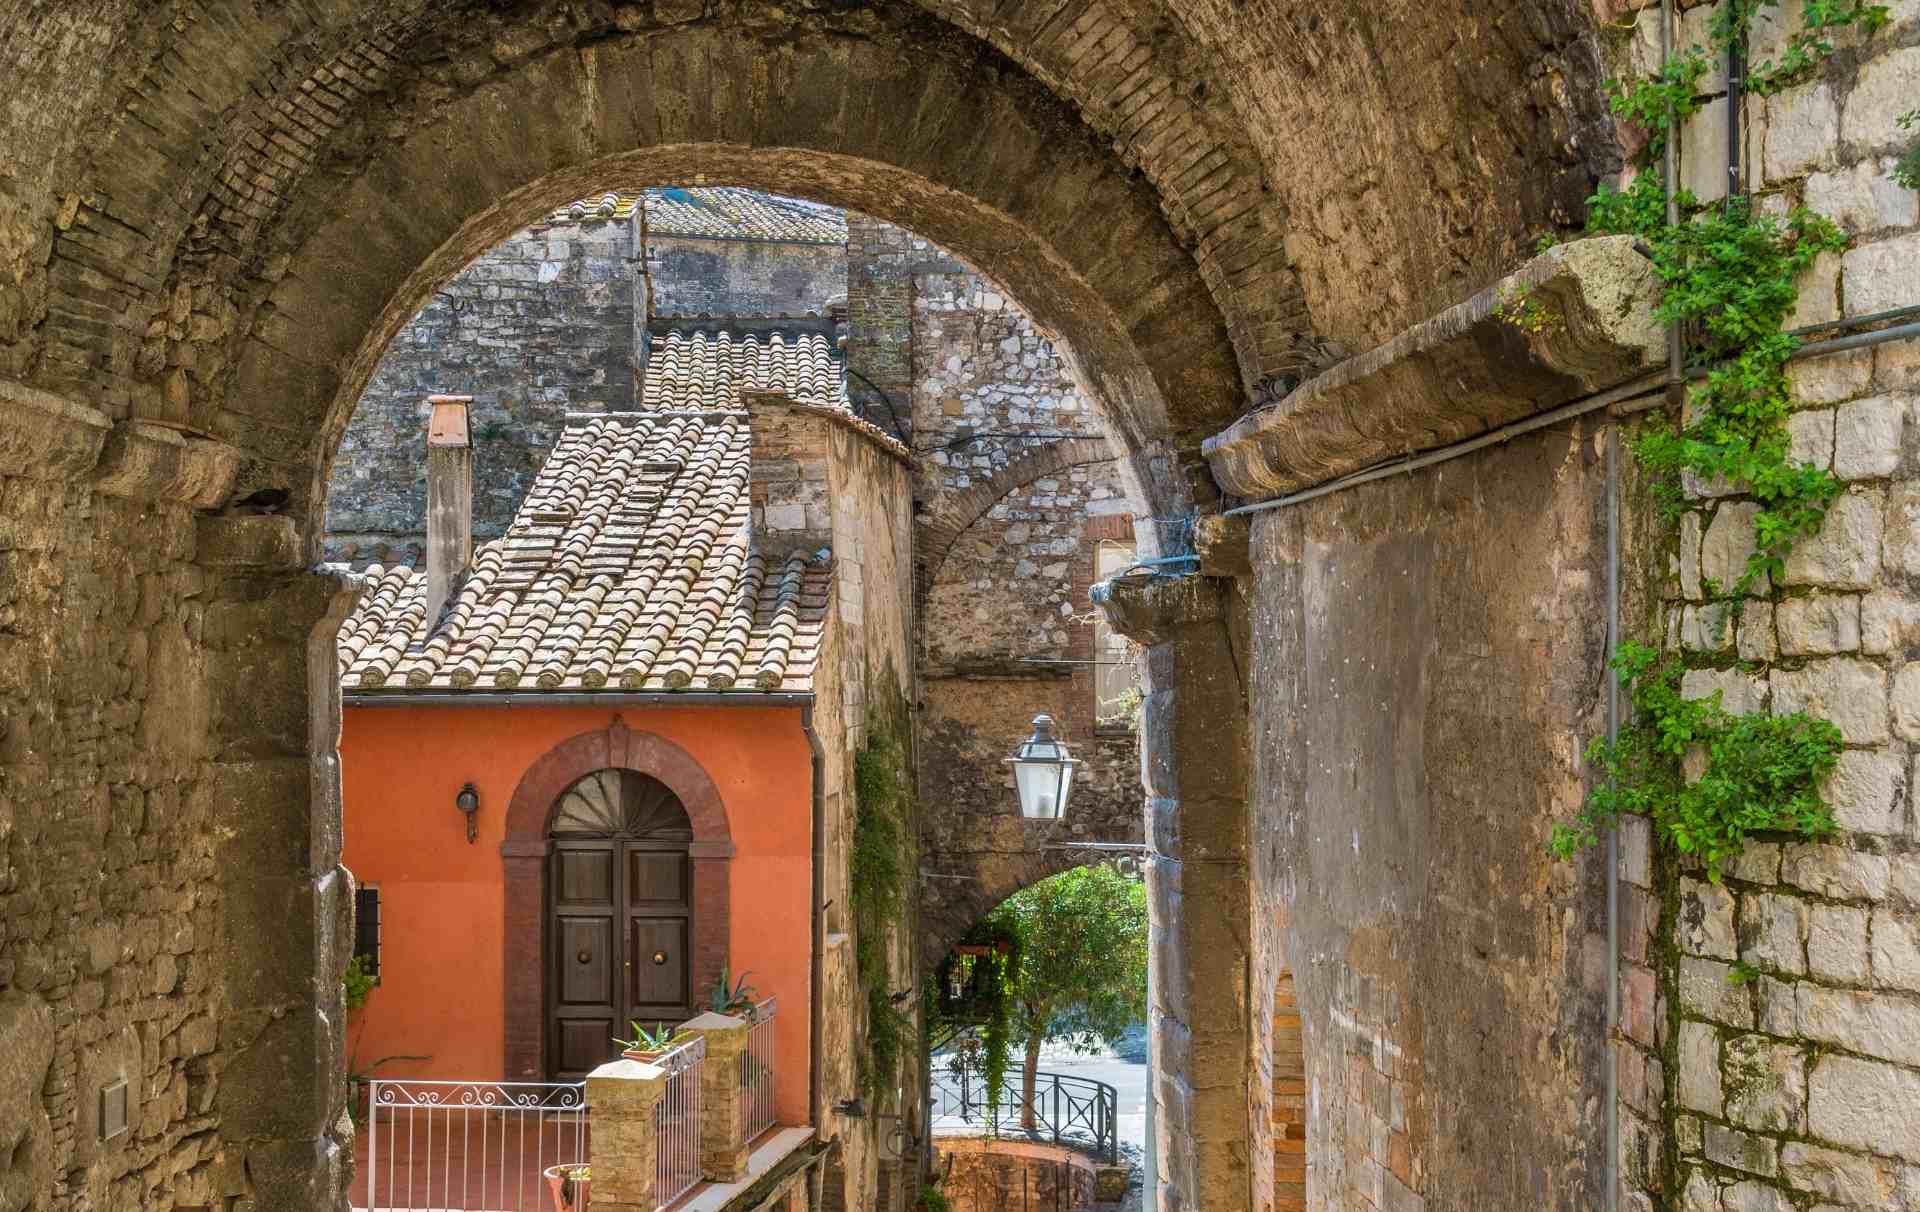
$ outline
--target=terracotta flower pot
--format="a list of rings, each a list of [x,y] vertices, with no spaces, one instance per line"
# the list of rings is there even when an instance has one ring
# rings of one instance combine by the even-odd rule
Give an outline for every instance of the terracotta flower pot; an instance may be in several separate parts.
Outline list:
[[[550,1188],[555,1212],[588,1212],[590,1178],[573,1178],[570,1173],[578,1168],[577,1164],[570,1163],[546,1168],[543,1172]]]
[[[670,1049],[643,1050],[633,1049],[623,1050],[622,1056],[627,1059],[649,1064],[657,1063],[658,1058],[666,1054]]]

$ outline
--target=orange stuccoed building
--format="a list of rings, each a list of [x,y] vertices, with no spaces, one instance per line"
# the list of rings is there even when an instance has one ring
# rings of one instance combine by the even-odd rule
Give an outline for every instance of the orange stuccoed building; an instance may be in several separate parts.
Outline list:
[[[366,589],[339,634],[345,858],[359,885],[356,945],[379,982],[348,1028],[353,1065],[393,1056],[381,1075],[497,1081],[573,1081],[617,1055],[630,1022],[675,1024],[708,1009],[722,978],[748,981],[756,1000],[777,999],[777,1121],[819,1125],[828,1106],[855,1093],[852,992],[845,848],[852,824],[851,765],[873,697],[899,697],[908,660],[910,486],[907,449],[849,412],[828,338],[818,332],[743,333],[709,329],[656,334],[634,410],[571,416],[505,535],[471,544],[472,447],[462,398],[434,397],[428,429],[428,538],[425,551],[361,568]]]

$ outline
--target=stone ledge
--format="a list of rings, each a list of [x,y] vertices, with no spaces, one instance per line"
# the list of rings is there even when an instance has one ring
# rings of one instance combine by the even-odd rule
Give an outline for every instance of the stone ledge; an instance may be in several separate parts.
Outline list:
[[[1658,287],[1649,262],[1633,250],[1631,237],[1610,235],[1556,246],[1471,298],[1403,332],[1383,345],[1335,365],[1268,409],[1249,414],[1202,444],[1214,478],[1225,492],[1255,501],[1284,495],[1391,458],[1456,442],[1606,388],[1663,363],[1666,338],[1651,314]],[[1498,314],[1504,301],[1523,299],[1540,304],[1550,316],[1540,331],[1530,333]]]
[[[221,505],[229,495],[243,459],[239,449],[211,439],[187,436],[169,427],[130,420],[115,426],[105,441],[94,475],[94,488],[103,494],[178,502],[200,511]]]
[[[90,473],[96,464],[113,424],[104,413],[45,391],[9,380],[0,379],[0,474],[43,479],[77,479]]]

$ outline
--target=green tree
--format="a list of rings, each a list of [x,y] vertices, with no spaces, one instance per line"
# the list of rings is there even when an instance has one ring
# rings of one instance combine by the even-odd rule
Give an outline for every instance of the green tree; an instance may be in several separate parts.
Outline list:
[[[1072,869],[1016,893],[988,915],[989,924],[1013,933],[1020,940],[1013,1006],[1013,1036],[1024,1041],[1022,1127],[1033,1129],[1035,1084],[1040,1052],[1045,1042],[1066,1041],[1077,1050],[1090,1051],[1099,1044],[1114,1045],[1129,1026],[1140,1021],[1146,1014],[1148,928],[1145,886],[1105,865]]]

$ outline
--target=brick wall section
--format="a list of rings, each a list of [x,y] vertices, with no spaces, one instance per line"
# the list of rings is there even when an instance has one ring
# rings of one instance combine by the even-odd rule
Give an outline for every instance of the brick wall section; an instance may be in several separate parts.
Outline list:
[[[1276,985],[1273,1011],[1270,1079],[1272,1092],[1271,1118],[1274,1158],[1273,1212],[1304,1212],[1307,1207],[1307,1077],[1302,1023],[1291,973],[1283,973]]]
[[[473,395],[470,417],[475,449],[474,534],[480,539],[502,534],[562,427],[566,414],[633,407],[638,351],[635,339],[635,223],[623,219],[541,225],[521,231],[483,255],[440,288],[389,345],[359,402],[337,452],[329,483],[327,526],[336,553],[349,543],[406,542],[425,534],[425,398],[439,391]]]
[[[1753,503],[1698,484],[1664,588],[1667,640],[1699,667],[1685,676],[1690,695],[1720,690],[1732,710],[1785,712],[1804,707],[1837,723],[1848,746],[1827,789],[1841,832],[1820,843],[1785,837],[1751,843],[1721,884],[1654,862],[1643,824],[1626,830],[1627,963],[1623,970],[1624,1025],[1632,1043],[1622,1050],[1629,1208],[1721,1206],[1732,1212],[1788,1207],[1895,1208],[1920,1204],[1920,820],[1914,793],[1920,777],[1920,629],[1920,556],[1920,350],[1911,341],[1794,364],[1793,457],[1831,469],[1846,486],[1820,535],[1797,546],[1774,592],[1736,618],[1704,596],[1708,581],[1730,584],[1751,547]],[[1920,6],[1894,4],[1895,22],[1870,39],[1844,35],[1840,54],[1812,80],[1747,107],[1748,182],[1770,211],[1801,203],[1830,216],[1854,237],[1849,251],[1824,257],[1804,276],[1798,324],[1913,303],[1920,224],[1916,195],[1885,179],[1890,154],[1912,139],[1895,122],[1920,94]],[[1724,194],[1725,97],[1698,113],[1683,132],[1682,177],[1705,199]],[[1660,930],[1652,897],[1673,888],[1672,964],[1648,963],[1647,929]],[[1664,1074],[1678,1190],[1664,1188],[1657,1126]],[[1794,27],[1767,9],[1749,57],[1773,58]],[[1643,12],[1633,52],[1643,60],[1658,26]],[[1669,1039],[1660,1001],[1676,1003],[1678,1032]],[[1705,9],[1687,14],[1685,37],[1705,21]]]

